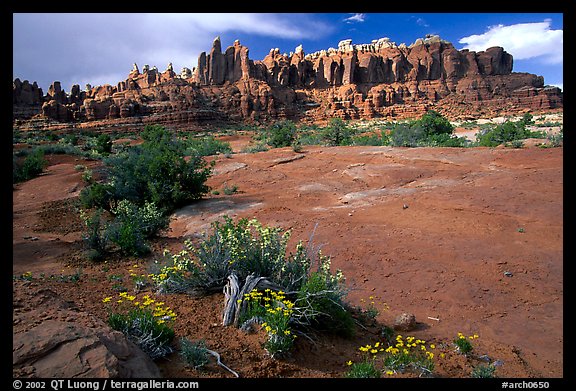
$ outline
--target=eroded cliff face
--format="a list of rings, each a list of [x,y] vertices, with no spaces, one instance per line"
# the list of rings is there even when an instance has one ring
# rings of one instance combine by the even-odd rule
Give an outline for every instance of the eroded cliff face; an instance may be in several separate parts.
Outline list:
[[[83,92],[76,84],[69,94],[64,93],[59,82],[52,83],[45,97],[35,84],[14,80],[13,98],[15,126],[26,126],[30,119],[37,124],[46,119],[62,123],[81,124],[85,127],[119,125],[125,126],[160,123],[179,128],[184,128],[209,122],[264,122],[282,118],[306,121],[323,121],[335,117],[354,119],[381,117],[391,119],[417,117],[432,107],[453,119],[480,116],[510,114],[529,110],[534,111],[561,109],[563,104],[562,91],[556,87],[545,86],[542,76],[525,73],[513,73],[513,57],[500,47],[493,47],[481,52],[455,49],[452,44],[435,36],[428,36],[408,46],[404,44],[397,45],[385,37],[369,44],[355,45],[349,40],[341,41],[337,47],[306,55],[301,45],[288,55],[273,48],[261,62],[249,59],[249,50],[238,41],[222,52],[220,39],[216,38],[209,53],[202,52],[194,69],[183,68],[180,74],[176,74],[170,63],[164,73],[145,64],[141,73],[136,63],[126,79],[113,86],[86,87]]]

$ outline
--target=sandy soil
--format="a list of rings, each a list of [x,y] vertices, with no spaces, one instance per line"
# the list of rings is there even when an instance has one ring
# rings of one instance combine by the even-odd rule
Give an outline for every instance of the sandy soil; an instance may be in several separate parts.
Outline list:
[[[380,311],[375,325],[360,329],[352,339],[321,335],[299,339],[290,359],[270,360],[261,346],[264,336],[260,333],[250,335],[220,325],[222,294],[196,299],[181,295],[167,295],[162,299],[180,314],[176,326],[177,336],[206,340],[209,347],[220,352],[224,363],[246,377],[341,377],[347,369],[346,360],[360,361],[359,345],[377,341],[381,325],[391,325],[397,315],[406,312],[414,313],[420,326],[410,334],[436,343],[446,357],[437,361],[435,377],[469,377],[471,368],[480,361],[455,353],[451,343],[458,332],[480,335],[474,346],[478,356],[487,355],[491,361],[500,360],[497,377],[563,377],[563,148],[484,149],[480,148],[307,147],[298,155],[290,147],[258,153],[215,157],[217,171],[208,184],[221,192],[175,212],[169,230],[153,244],[154,253],[141,259],[121,259],[115,256],[96,264],[82,260],[81,221],[71,208],[83,184],[75,164],[97,165],[68,156],[52,156],[46,174],[16,186],[13,195],[13,275],[31,272],[35,278],[29,283],[15,282],[15,296],[25,297],[27,286],[46,285],[87,312],[107,317],[101,298],[113,294],[114,276],[122,276],[124,284],[130,288],[129,270],[147,270],[164,248],[180,249],[185,237],[196,237],[222,216],[258,218],[263,223],[293,230],[291,246],[299,239],[307,241],[315,228],[314,243],[332,258],[332,267],[342,269],[351,290],[348,297],[351,304],[366,307],[370,296]],[[166,377],[230,377],[229,373],[212,364],[203,372],[185,369],[176,356],[157,362]],[[71,275],[81,267],[82,278],[76,283],[39,278],[40,274]],[[238,186],[239,193],[223,196],[223,184]],[[248,143],[244,138],[231,138],[237,151]]]

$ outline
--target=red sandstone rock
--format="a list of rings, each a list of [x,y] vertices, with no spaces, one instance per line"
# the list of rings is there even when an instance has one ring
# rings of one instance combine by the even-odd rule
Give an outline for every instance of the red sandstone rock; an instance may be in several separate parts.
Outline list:
[[[81,91],[75,85],[68,97],[60,87],[59,81],[52,84],[45,98],[38,94],[38,89],[16,79],[13,88],[14,115],[16,119],[30,117],[30,109],[21,109],[27,104],[44,117],[61,121],[130,121],[139,126],[147,121],[158,122],[177,127],[200,121],[267,121],[282,117],[298,119],[305,115],[309,119],[323,121],[335,116],[346,118],[403,117],[418,114],[432,105],[437,108],[447,106],[446,114],[473,115],[478,108],[503,114],[517,110],[545,110],[561,108],[563,104],[562,92],[556,88],[545,87],[542,77],[530,74],[512,72],[513,58],[501,47],[492,47],[483,52],[458,51],[449,43],[436,36],[428,36],[410,45],[397,45],[384,38],[365,45],[353,45],[350,40],[341,41],[338,48],[306,55],[301,46],[288,56],[274,49],[261,61],[251,61],[248,56],[249,50],[236,41],[222,53],[220,38],[215,39],[209,54],[201,53],[195,71],[175,75],[171,65],[162,73],[145,65],[141,74],[135,63],[127,79],[114,87],[107,85]],[[462,109],[450,111],[451,104]]]
[[[62,300],[53,290],[34,288],[23,284],[14,292],[13,339],[13,377],[70,378],[132,378],[136,377],[153,378],[160,377],[159,370],[150,358],[120,332],[113,330],[101,320],[90,314],[81,311],[71,303]]]

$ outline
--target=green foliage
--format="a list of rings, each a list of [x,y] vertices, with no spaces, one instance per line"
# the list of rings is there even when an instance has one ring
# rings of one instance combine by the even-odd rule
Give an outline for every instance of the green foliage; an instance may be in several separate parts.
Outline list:
[[[458,333],[458,337],[453,341],[456,346],[458,351],[462,354],[466,355],[467,354],[473,350],[473,345],[471,342],[471,340],[475,339],[476,335],[466,338],[466,336],[461,333]]]
[[[485,365],[481,364],[473,368],[471,375],[472,378],[493,378],[495,377],[495,373],[496,367],[493,365]]]
[[[183,359],[186,364],[195,369],[199,369],[203,367],[209,363],[209,354],[204,340],[199,340],[195,342],[192,342],[186,338],[182,338],[180,341],[180,355]]]
[[[274,357],[284,356],[290,351],[293,345],[295,337],[292,333],[290,325],[292,319],[294,303],[286,298],[284,292],[276,292],[270,289],[266,289],[262,292],[255,289],[244,296],[238,305],[247,305],[244,318],[248,323],[257,320],[261,322],[262,327],[268,335],[268,339],[264,345],[265,349]],[[240,322],[244,325],[246,323]]]
[[[425,138],[425,133],[423,128],[418,126],[412,126],[406,123],[398,123],[393,126],[390,136],[390,141],[392,146],[403,147],[414,147],[419,146],[421,141]]]
[[[67,134],[59,141],[63,142],[65,144],[69,144],[73,146],[76,146],[78,143],[79,139],[77,135],[75,134]]]
[[[321,136],[325,143],[330,146],[350,145],[351,141],[352,131],[347,125],[341,118],[332,118],[329,122],[327,127],[321,132]]]
[[[114,188],[114,198],[118,200],[127,199],[138,204],[142,204],[147,201],[152,202],[165,211],[172,211],[177,207],[200,198],[210,190],[205,184],[211,171],[201,156],[193,156],[188,160],[184,159],[184,145],[161,126],[154,125],[148,125],[142,133],[143,144],[133,147],[125,154],[108,158],[106,162],[110,168],[110,182]]]
[[[105,156],[111,153],[112,149],[112,142],[111,137],[107,134],[100,134],[96,139],[96,146],[95,150],[99,153]]]
[[[153,300],[147,299],[142,305],[136,306],[124,306],[120,312],[109,312],[108,323],[110,327],[123,333],[154,360],[158,358],[163,357],[174,351],[170,344],[176,335],[170,323],[175,318],[175,314],[171,310],[161,307],[158,305],[154,308],[143,304],[155,302]],[[119,302],[135,300],[136,296],[131,296],[124,292],[119,294],[121,298]],[[107,298],[102,301],[107,302],[112,298]]]
[[[352,145],[363,146],[379,146],[386,145],[386,139],[382,136],[386,136],[383,133],[379,135],[376,133],[371,133],[367,134],[364,134],[357,136],[352,139]]]
[[[82,207],[86,209],[95,208],[99,208],[110,211],[112,207],[112,202],[114,198],[114,187],[108,183],[91,183],[80,192],[79,198]],[[88,169],[85,173],[89,171]],[[89,180],[91,180],[90,176]]]
[[[525,119],[515,122],[507,120],[507,121],[492,128],[484,129],[479,132],[476,136],[480,146],[493,147],[502,144],[531,137],[531,132],[526,127]]]
[[[426,137],[443,134],[450,135],[454,132],[454,128],[451,124],[448,119],[444,117],[439,113],[433,110],[428,110],[418,121],[417,119],[416,124],[422,128]]]
[[[15,156],[13,156],[13,183],[16,183],[29,180],[39,175],[43,171],[46,166],[48,162],[44,158],[44,152],[40,149],[34,149],[33,152],[26,156],[23,160],[19,159]]]
[[[232,149],[229,143],[218,140],[213,137],[205,137],[201,138],[194,138],[187,140],[187,153],[192,155],[201,156],[208,156],[215,155],[220,153],[224,154],[228,154],[232,153]]]
[[[265,142],[259,142],[255,144],[246,147],[240,152],[245,153],[255,153],[268,151],[268,147],[267,147]]]
[[[169,262],[152,273],[152,278],[161,292],[208,292],[221,291],[231,273],[236,275],[241,286],[249,275],[265,277],[273,284],[292,294],[291,302],[284,298],[274,297],[274,292],[268,294],[273,302],[278,302],[281,307],[288,307],[280,311],[276,306],[276,313],[264,311],[259,302],[248,308],[248,315],[239,318],[242,322],[254,317],[261,317],[270,329],[265,330],[270,334],[268,349],[273,354],[287,351],[292,343],[288,324],[298,327],[310,327],[322,330],[326,330],[349,337],[354,333],[355,323],[343,300],[347,293],[342,286],[344,279],[341,271],[331,272],[330,258],[322,255],[320,251],[313,255],[311,247],[306,248],[300,241],[296,246],[295,252],[287,254],[287,244],[290,238],[290,231],[283,232],[281,228],[266,227],[256,220],[239,219],[238,223],[226,216],[223,221],[213,223],[211,232],[206,234],[196,247],[189,239],[185,243],[185,249],[175,255],[165,250]],[[288,311],[290,316],[286,316],[284,310]],[[317,268],[312,270],[315,263]]]
[[[365,359],[364,361],[350,364],[350,369],[346,372],[345,376],[348,378],[381,378],[381,371],[377,368],[373,360]]]
[[[234,194],[238,191],[238,187],[237,185],[233,185],[229,186],[226,184],[224,185],[223,191],[225,195],[230,195]]]
[[[93,261],[102,259],[111,243],[116,244],[125,255],[140,255],[148,252],[149,248],[146,243],[146,239],[154,235],[160,230],[166,227],[169,219],[152,203],[146,203],[141,207],[127,200],[121,200],[116,207],[110,207],[110,211],[115,218],[106,221],[102,218],[103,208],[95,208],[92,212],[82,211],[81,216],[85,222],[86,228],[84,239],[87,246],[90,250],[90,257]]]
[[[326,330],[345,337],[353,337],[355,330],[354,321],[351,314],[346,308],[342,300],[344,293],[339,286],[339,279],[326,272],[326,266],[321,266],[321,270],[311,273],[298,292],[297,306],[307,308],[312,315],[308,317],[313,327],[317,329]],[[329,259],[322,262],[328,262],[329,269]]]
[[[104,210],[100,209],[96,209],[91,213],[81,210],[80,215],[86,226],[85,234],[83,239],[89,250],[89,258],[94,261],[103,259],[108,243],[108,233],[102,217]]]
[[[467,140],[462,137],[459,138],[453,135],[454,128],[447,119],[437,112],[429,109],[419,120],[411,121],[404,123],[397,123],[393,125],[389,138],[390,145],[404,147],[435,146],[444,147],[463,147],[467,145]]]
[[[297,128],[293,121],[287,120],[283,120],[275,123],[265,131],[265,135],[264,136],[267,144],[274,148],[277,148],[291,146],[294,141],[295,141],[297,133]]]
[[[121,251],[127,255],[140,255],[149,252],[149,249],[145,242],[145,239],[154,235],[161,229],[166,227],[168,223],[168,218],[163,215],[156,207],[153,203],[147,202],[141,207],[127,200],[122,200],[118,204],[112,211],[116,217],[107,229],[110,240],[120,247]]]

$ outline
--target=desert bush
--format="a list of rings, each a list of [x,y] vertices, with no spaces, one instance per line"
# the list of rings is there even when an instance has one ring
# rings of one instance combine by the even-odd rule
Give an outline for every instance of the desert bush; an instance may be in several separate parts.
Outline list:
[[[103,155],[105,156],[111,153],[112,149],[112,140],[109,134],[101,134],[97,136],[95,144],[95,149],[98,153]]]
[[[341,272],[331,273],[330,258],[322,255],[319,250],[314,254],[312,246],[305,247],[302,242],[297,243],[295,253],[287,254],[287,244],[290,237],[290,231],[283,232],[280,228],[264,226],[256,220],[241,219],[236,223],[226,216],[223,222],[214,222],[210,233],[206,233],[197,246],[188,240],[185,244],[185,249],[175,255],[166,250],[167,262],[151,275],[161,292],[184,292],[207,293],[221,291],[231,274],[236,275],[240,281],[244,281],[250,276],[264,277],[275,286],[280,287],[281,291],[273,292],[269,290],[263,295],[271,299],[270,305],[276,303],[281,309],[274,307],[274,313],[269,312],[262,300],[253,297],[246,314],[238,318],[243,321],[258,317],[269,335],[269,340],[265,347],[273,355],[285,354],[293,344],[292,328],[313,328],[330,331],[347,336],[353,335],[355,324],[344,302],[346,291],[343,286],[344,278]],[[290,292],[291,298],[282,292]]]
[[[145,239],[154,235],[161,229],[166,227],[168,223],[168,218],[163,215],[156,207],[153,203],[147,202],[141,207],[127,200],[122,200],[111,210],[115,217],[112,223],[110,223],[107,229],[109,239],[114,243],[120,247],[121,251],[127,255],[140,255],[149,252]]]
[[[291,329],[290,324],[293,312],[294,302],[287,299],[284,292],[276,292],[270,289],[266,289],[262,292],[255,289],[244,296],[240,301],[246,302],[247,308],[243,317],[244,321],[240,321],[243,327],[246,322],[251,322],[255,320],[261,323],[262,328],[266,331],[268,338],[264,345],[265,348],[272,357],[280,357],[285,355],[289,352],[293,345],[295,337]]]
[[[94,209],[96,210],[89,211],[81,210],[80,215],[86,226],[86,230],[84,233],[83,239],[89,251],[88,258],[95,261],[102,259],[107,249],[108,243],[108,235],[106,223],[102,217],[104,210],[102,209]]]
[[[450,135],[453,133],[454,129],[453,125],[449,121],[448,119],[443,116],[439,113],[433,110],[428,110],[420,119],[416,121],[416,124],[423,128],[424,132],[427,137],[435,135],[445,134]]]
[[[390,138],[390,142],[392,146],[403,147],[415,147],[421,145],[422,140],[426,138],[425,132],[423,128],[418,126],[413,126],[407,123],[398,123],[393,126],[391,131]]]
[[[345,377],[350,378],[381,378],[381,372],[376,366],[374,360],[366,359],[360,362],[354,363],[350,363],[350,369],[346,372]]]
[[[241,153],[255,153],[268,151],[268,147],[267,147],[265,142],[258,142],[256,143],[248,146],[242,149]]]
[[[114,194],[114,187],[108,183],[91,183],[93,177],[91,176],[86,178],[90,184],[81,190],[79,197],[81,206],[86,209],[95,208],[101,208],[105,210],[110,211],[113,206]],[[91,171],[88,170],[84,173],[91,172]]]
[[[495,374],[496,367],[493,365],[485,365],[481,364],[473,368],[471,375],[472,378],[493,378],[495,377],[494,372]]]
[[[19,159],[13,154],[13,183],[16,183],[29,180],[41,174],[48,163],[44,158],[44,152],[40,149],[35,149],[23,159]]]
[[[138,346],[154,360],[167,355],[174,351],[171,344],[175,334],[172,324],[177,317],[176,313],[162,303],[156,302],[147,295],[138,300],[136,296],[132,296],[125,292],[121,292],[117,301],[120,305],[116,310],[109,309],[108,324],[115,330],[121,331],[130,340]],[[105,303],[110,303],[113,297],[107,297],[102,300]]]
[[[69,144],[73,146],[76,146],[78,143],[79,139],[77,135],[75,134],[66,134],[61,140],[60,138],[60,142],[65,144]]]
[[[186,364],[191,367],[195,369],[199,369],[209,363],[209,354],[204,340],[201,340],[194,342],[191,341],[186,338],[181,338],[180,343],[180,355],[183,359]]]
[[[193,138],[186,141],[187,149],[185,153],[198,156],[208,156],[215,155],[219,153],[226,154],[232,154],[232,149],[229,143],[215,139],[214,137],[204,137],[202,138]]]
[[[127,153],[111,157],[106,160],[110,172],[109,177],[114,189],[114,198],[118,200],[127,199],[138,204],[142,204],[147,201],[168,212],[188,202],[199,199],[210,190],[205,184],[211,171],[206,162],[199,156],[192,156],[188,161],[184,157],[184,145],[161,126],[147,125],[142,134],[143,144],[132,147]]]
[[[363,134],[352,138],[352,145],[363,146],[380,146],[384,145],[384,142],[381,136],[380,134],[380,136],[376,133],[372,133],[368,134]]]
[[[476,137],[480,146],[492,147],[516,140],[525,139],[531,137],[531,132],[526,127],[526,122],[522,120],[514,122],[509,120],[492,128],[483,129],[478,134],[477,132]]]
[[[297,130],[296,126],[294,122],[290,120],[283,120],[275,123],[264,131],[264,138],[267,144],[274,148],[277,148],[291,146],[295,140],[297,135]]]
[[[350,337],[354,335],[355,327],[354,321],[351,314],[344,305],[343,298],[346,293],[341,287],[339,278],[330,274],[329,269],[329,259],[323,259],[321,262],[320,270],[310,274],[299,290],[296,304],[299,308],[303,308],[302,313],[306,313],[305,319],[313,328],[328,331],[346,337]]]
[[[327,126],[323,129],[321,133],[321,137],[327,145],[332,146],[349,145],[351,142],[352,130],[347,126],[346,122],[339,118],[332,118],[329,122]]]
[[[430,109],[420,119],[403,123],[397,123],[393,125],[390,134],[389,143],[394,146],[409,147],[429,146],[450,147],[463,147],[468,145],[467,139],[461,137],[459,138],[453,135],[454,128],[448,120],[439,113]]]

